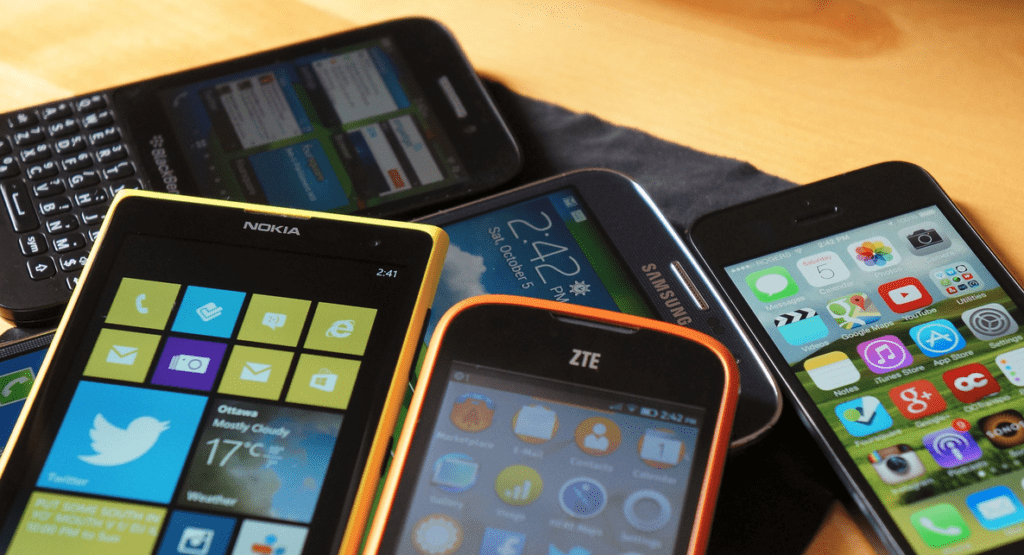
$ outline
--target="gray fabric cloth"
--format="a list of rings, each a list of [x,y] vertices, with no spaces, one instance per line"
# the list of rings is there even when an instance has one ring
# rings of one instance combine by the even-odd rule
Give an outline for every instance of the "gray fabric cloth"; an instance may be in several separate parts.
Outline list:
[[[711,155],[662,140],[634,129],[615,126],[592,115],[571,112],[564,108],[518,95],[502,85],[492,82],[486,83],[523,149],[525,165],[515,184],[525,184],[571,170],[596,167],[618,170],[637,181],[679,231],[684,231],[695,218],[707,212],[794,186],[791,182],[765,174],[748,163]],[[849,499],[823,454],[790,407],[786,405],[779,423],[755,444],[729,456],[726,466],[708,551],[710,555],[759,553],[767,549],[774,554],[801,554],[814,535],[835,499]]]
[[[637,130],[613,125],[592,115],[572,112],[558,106],[524,97],[497,83],[489,82],[488,86],[523,149],[525,164],[515,183],[525,184],[571,170],[587,168],[608,168],[627,174],[642,186],[665,215],[676,227],[684,229],[698,216],[710,211],[794,186],[791,182],[763,173],[747,162],[711,155],[657,138]]]

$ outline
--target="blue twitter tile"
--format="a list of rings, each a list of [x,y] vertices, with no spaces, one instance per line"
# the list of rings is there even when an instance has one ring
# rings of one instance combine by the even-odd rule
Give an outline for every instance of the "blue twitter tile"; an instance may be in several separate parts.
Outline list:
[[[79,384],[37,482],[37,486],[82,493],[87,493],[166,504],[171,498],[204,409],[206,397],[85,381]]]

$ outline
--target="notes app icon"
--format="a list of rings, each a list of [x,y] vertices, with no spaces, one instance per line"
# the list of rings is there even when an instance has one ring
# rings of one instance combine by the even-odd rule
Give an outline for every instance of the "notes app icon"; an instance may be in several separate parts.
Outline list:
[[[807,359],[804,364],[805,369],[812,381],[819,389],[827,391],[850,385],[859,380],[860,376],[859,372],[846,354],[838,351],[834,351],[825,354]]]
[[[899,338],[893,335],[885,335],[856,345],[858,353],[869,369],[876,374],[883,374],[910,366],[913,362],[913,357]]]

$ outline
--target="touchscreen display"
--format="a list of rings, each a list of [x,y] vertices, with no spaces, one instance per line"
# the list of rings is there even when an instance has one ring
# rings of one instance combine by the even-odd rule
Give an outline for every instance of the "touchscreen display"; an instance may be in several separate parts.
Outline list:
[[[72,365],[52,370],[74,376],[54,405],[53,437],[28,474],[5,534],[11,553],[102,553],[111,555],[172,554],[331,553],[352,473],[371,402],[367,400],[382,376],[390,380],[384,347],[391,342],[385,330],[405,328],[393,324],[410,283],[401,268],[345,259],[134,235],[126,236],[90,324],[81,334]]]
[[[672,553],[677,540],[680,517],[688,489],[700,486],[690,484],[691,468],[704,410],[537,378],[455,361],[442,400],[400,534],[396,552],[441,555],[464,553],[542,553],[582,555],[592,553]]]
[[[1019,327],[1020,311],[939,210],[933,206],[728,267],[726,271],[866,481],[881,500],[916,551],[923,553],[976,553],[1024,538],[1024,400],[1024,335]]]
[[[46,344],[33,351],[0,362],[0,444],[5,445],[12,431],[33,385],[36,373],[39,369],[47,351]]]
[[[655,317],[595,219],[574,190],[568,188],[442,226],[449,236],[450,244],[432,309],[426,337],[430,337],[437,320],[454,304],[469,297],[486,294],[506,294],[552,300],[617,311],[647,317]]]
[[[416,189],[448,185],[465,180],[461,164],[436,117],[391,39],[385,39],[304,57],[227,76],[161,91],[159,95],[197,182],[204,196],[320,211],[351,212]]]

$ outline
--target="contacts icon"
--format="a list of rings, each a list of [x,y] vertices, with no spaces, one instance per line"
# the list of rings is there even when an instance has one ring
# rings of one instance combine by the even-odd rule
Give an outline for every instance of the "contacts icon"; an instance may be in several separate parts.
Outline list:
[[[621,432],[618,426],[611,419],[604,417],[592,417],[586,419],[578,425],[575,431],[575,439],[578,447],[585,453],[591,456],[605,456],[615,451],[621,443]]]

